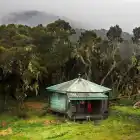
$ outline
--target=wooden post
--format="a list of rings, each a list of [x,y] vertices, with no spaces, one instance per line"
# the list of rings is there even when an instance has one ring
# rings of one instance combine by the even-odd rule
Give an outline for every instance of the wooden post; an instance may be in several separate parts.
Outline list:
[[[103,112],[104,106],[103,108],[104,104],[104,100],[101,100],[101,110],[100,111],[102,115],[103,113]]]
[[[75,114],[73,117],[75,123],[76,118]]]

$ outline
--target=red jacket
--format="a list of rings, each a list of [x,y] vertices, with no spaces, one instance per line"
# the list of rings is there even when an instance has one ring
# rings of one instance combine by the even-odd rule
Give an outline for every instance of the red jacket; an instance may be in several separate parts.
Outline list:
[[[92,108],[91,103],[88,103],[88,113],[91,113],[92,112]]]

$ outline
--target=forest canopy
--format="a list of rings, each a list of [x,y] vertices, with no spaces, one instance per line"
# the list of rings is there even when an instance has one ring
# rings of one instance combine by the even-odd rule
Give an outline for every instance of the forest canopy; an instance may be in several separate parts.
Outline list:
[[[11,24],[5,25],[0,25],[0,91],[0,99],[6,102],[7,96],[11,95],[17,100],[21,102],[26,97],[25,95],[29,96],[31,92],[35,95],[41,94],[39,91],[40,89],[50,85],[59,83],[65,81],[70,80],[77,77],[79,72],[86,79],[96,83],[110,87],[113,91],[114,97],[124,97],[136,99],[138,92],[139,94],[140,82],[140,27],[136,27],[133,31],[133,37],[131,41],[125,40],[122,37],[122,29],[117,25],[110,27],[110,28],[106,35],[108,39],[104,40],[97,36],[93,30],[86,30],[77,38],[80,38],[76,42],[72,40],[72,36],[76,34],[75,30],[71,27],[69,23],[63,20],[59,19],[53,23],[48,24],[47,26],[39,25],[35,27],[31,27],[24,25]]]

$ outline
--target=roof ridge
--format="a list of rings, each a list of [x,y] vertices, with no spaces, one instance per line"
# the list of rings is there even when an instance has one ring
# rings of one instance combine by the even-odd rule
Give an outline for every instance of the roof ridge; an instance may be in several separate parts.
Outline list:
[[[77,80],[75,82],[71,84],[67,90],[68,91],[78,80],[79,82],[79,78],[74,79]],[[82,79],[81,77],[80,81]]]
[[[83,79],[83,83],[86,87],[88,84],[88,80]]]

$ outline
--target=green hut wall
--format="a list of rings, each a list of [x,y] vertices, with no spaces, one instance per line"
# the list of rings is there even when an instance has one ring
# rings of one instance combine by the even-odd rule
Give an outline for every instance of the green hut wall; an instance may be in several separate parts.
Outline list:
[[[66,112],[67,108],[67,96],[64,94],[56,93],[54,93],[50,95],[50,108],[55,111],[64,112]]]

